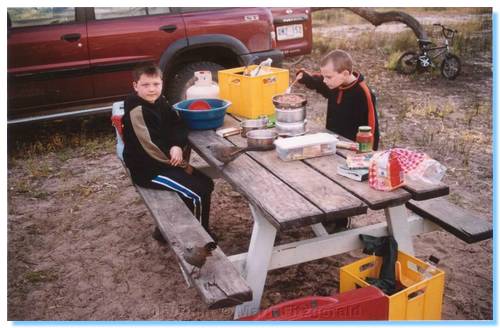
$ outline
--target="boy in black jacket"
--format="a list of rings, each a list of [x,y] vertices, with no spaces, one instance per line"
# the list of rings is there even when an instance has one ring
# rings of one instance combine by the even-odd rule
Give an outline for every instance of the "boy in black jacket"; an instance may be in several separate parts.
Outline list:
[[[379,140],[379,131],[377,115],[375,105],[375,97],[364,81],[364,76],[357,72],[353,72],[353,64],[351,56],[347,52],[340,50],[333,50],[321,60],[321,75],[310,74],[302,70],[297,74],[298,82],[304,84],[307,88],[315,90],[323,96],[328,99],[328,105],[326,123],[326,128],[344,137],[355,141],[359,126],[369,126],[372,128],[373,140],[373,149],[377,151]]]
[[[136,68],[133,73],[133,85],[135,92],[127,97],[124,104],[125,113],[122,119],[123,124],[124,148],[123,154],[125,163],[130,172],[133,182],[138,185],[147,188],[172,190],[178,193],[186,204],[200,221],[205,230],[209,233],[209,216],[211,195],[214,186],[212,179],[191,167],[183,159],[183,149],[187,144],[188,130],[179,116],[171,107],[162,95],[162,73],[159,67],[152,64]],[[157,227],[152,237],[159,240],[163,239]]]
[[[304,84],[307,88],[315,90],[323,96],[328,99],[327,109],[326,128],[333,132],[351,140],[355,141],[359,126],[370,126],[373,134],[373,149],[378,150],[379,134],[378,120],[375,105],[375,96],[368,87],[364,81],[364,77],[358,72],[353,72],[353,62],[351,57],[347,52],[340,50],[333,50],[321,60],[320,67],[321,74],[310,74],[303,70],[297,74],[298,82]],[[350,222],[349,218],[342,218],[330,224],[325,224],[326,230],[330,233],[350,228]]]

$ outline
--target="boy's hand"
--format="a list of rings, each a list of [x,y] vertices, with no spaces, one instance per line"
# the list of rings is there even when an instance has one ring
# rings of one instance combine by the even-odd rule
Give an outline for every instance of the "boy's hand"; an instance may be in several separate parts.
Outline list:
[[[302,82],[301,81],[304,76],[304,74],[311,75],[311,73],[304,69],[300,69],[297,73],[296,76],[296,80],[300,83],[304,83]]]
[[[181,148],[177,146],[173,146],[170,150],[170,162],[172,166],[179,166],[181,163],[183,159],[183,153]]]

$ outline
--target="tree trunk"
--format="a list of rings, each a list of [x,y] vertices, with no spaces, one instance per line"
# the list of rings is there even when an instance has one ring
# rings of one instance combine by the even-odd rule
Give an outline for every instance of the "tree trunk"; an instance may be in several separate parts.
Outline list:
[[[378,26],[384,23],[388,22],[397,21],[403,23],[412,29],[412,30],[418,39],[426,40],[428,38],[427,34],[421,24],[412,16],[403,12],[399,11],[378,12],[372,9],[368,8],[349,7],[345,7],[345,8],[362,17],[375,26]],[[326,9],[328,8],[312,8],[313,11]]]

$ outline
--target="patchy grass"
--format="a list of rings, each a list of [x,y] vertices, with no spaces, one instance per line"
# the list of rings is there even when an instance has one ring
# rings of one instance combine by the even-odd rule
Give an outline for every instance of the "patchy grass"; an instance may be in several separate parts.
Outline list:
[[[38,167],[37,163],[30,162],[30,159],[39,158],[38,155],[45,155],[54,154],[60,162],[64,162],[78,153],[87,156],[94,156],[100,153],[113,151],[114,143],[115,142],[114,133],[107,117],[102,117],[97,116],[91,118],[39,123],[23,126],[18,126],[8,127],[8,138],[9,166],[28,163],[30,174],[36,177],[45,177],[51,172],[50,168],[44,167]]]
[[[397,51],[390,54],[385,66],[385,68],[389,69],[390,70],[396,70],[397,68],[398,61],[401,56],[404,53],[400,51]]]
[[[40,270],[38,271],[34,271],[28,272],[24,275],[24,279],[28,282],[33,283],[48,282],[57,280],[58,278],[57,274],[55,272],[47,270]]]

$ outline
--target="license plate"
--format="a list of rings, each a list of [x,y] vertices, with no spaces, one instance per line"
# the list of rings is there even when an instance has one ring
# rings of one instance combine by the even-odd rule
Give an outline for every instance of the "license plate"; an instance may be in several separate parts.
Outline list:
[[[278,26],[276,30],[277,30],[277,40],[280,41],[293,39],[302,38],[303,36],[303,25],[301,24],[294,24],[292,25]]]

